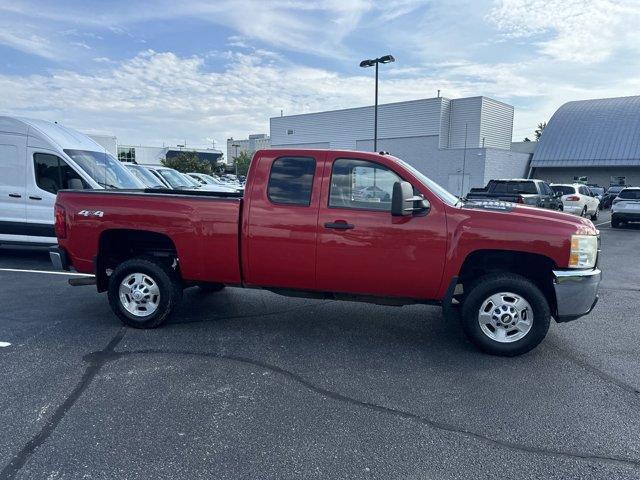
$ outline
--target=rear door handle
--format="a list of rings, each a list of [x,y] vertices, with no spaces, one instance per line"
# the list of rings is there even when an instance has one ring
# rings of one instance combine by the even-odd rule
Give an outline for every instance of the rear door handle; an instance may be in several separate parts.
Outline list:
[[[21,198],[21,195],[16,193],[9,193],[9,197],[14,198]]]
[[[346,230],[355,228],[355,225],[347,223],[348,222],[342,221],[336,221],[334,222],[329,222],[324,224],[324,227],[330,229]]]
[[[34,200],[42,200],[42,197],[36,196],[29,196],[29,199]]]

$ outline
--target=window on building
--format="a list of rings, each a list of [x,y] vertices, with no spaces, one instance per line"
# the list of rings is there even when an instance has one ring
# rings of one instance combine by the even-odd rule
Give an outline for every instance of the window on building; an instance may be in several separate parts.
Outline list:
[[[287,135],[292,135],[294,134],[294,130],[292,129],[287,129]]]
[[[306,157],[283,157],[275,160],[271,168],[267,192],[269,200],[275,204],[298,205],[310,206],[313,182],[316,164],[315,159]]]
[[[136,163],[135,162],[135,148],[125,147],[118,147],[118,159],[122,162]]]
[[[394,183],[402,180],[396,174],[382,165],[367,161],[351,159],[339,159],[334,162],[332,170],[329,207],[390,211]]]
[[[73,188],[87,188],[86,184],[76,172],[63,160],[55,155],[40,153],[34,154],[34,164],[36,185],[43,190],[51,193],[56,194],[58,190]]]

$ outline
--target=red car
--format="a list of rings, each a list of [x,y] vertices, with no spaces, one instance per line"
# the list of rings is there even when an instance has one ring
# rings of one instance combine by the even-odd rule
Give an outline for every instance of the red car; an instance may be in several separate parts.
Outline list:
[[[346,151],[273,149],[257,152],[252,160],[244,194],[155,190],[61,191],[58,195],[54,217],[59,246],[51,251],[52,261],[61,268],[94,274],[98,292],[107,291],[111,308],[126,325],[144,329],[163,324],[181,298],[184,287],[197,286],[214,292],[228,286],[269,289],[280,294],[400,305],[418,303],[442,305],[448,318],[460,318],[463,331],[481,349],[491,354],[518,355],[533,349],[545,337],[552,317],[560,323],[588,314],[596,303],[601,273],[597,266],[599,235],[591,221],[566,214],[502,202],[462,201],[401,160],[386,154]],[[364,196],[358,194],[368,187],[384,190],[388,195]]]

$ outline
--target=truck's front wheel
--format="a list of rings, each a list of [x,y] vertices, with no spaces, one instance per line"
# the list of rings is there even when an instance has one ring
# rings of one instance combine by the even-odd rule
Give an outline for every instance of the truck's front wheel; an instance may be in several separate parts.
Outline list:
[[[536,347],[546,336],[550,321],[550,311],[548,303],[544,295],[534,283],[522,276],[509,273],[500,273],[483,276],[475,281],[465,297],[462,308],[462,323],[465,334],[477,347],[489,354],[505,356],[516,356],[527,352]]]
[[[152,258],[146,257],[139,257],[125,261],[116,267],[109,280],[108,297],[111,308],[124,324],[136,328],[155,328],[164,323],[180,300],[182,295],[182,289],[178,276],[172,268]]]

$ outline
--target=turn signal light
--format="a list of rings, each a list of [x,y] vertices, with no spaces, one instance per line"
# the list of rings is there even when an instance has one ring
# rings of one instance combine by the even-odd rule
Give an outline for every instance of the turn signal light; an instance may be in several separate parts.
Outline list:
[[[67,234],[66,213],[65,208],[58,204],[55,204],[54,211],[54,229],[57,239],[65,239]]]
[[[598,250],[598,237],[594,235],[576,235],[571,236],[569,266],[571,268],[593,268],[596,262]]]

